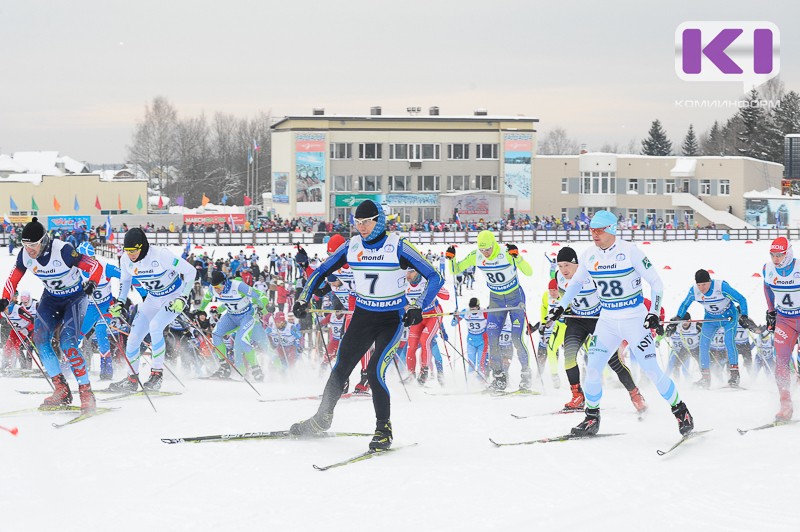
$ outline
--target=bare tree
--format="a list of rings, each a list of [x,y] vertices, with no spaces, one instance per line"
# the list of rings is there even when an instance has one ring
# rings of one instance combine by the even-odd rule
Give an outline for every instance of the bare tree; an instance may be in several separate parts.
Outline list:
[[[538,154],[545,155],[574,155],[578,154],[580,150],[580,146],[577,140],[569,138],[566,130],[557,126],[546,134],[539,142],[538,147]]]
[[[131,162],[139,166],[148,176],[158,193],[163,193],[165,181],[171,178],[172,166],[176,159],[175,140],[175,130],[177,122],[177,112],[166,98],[159,96],[153,99],[152,106],[146,106],[144,120],[135,126],[133,145],[128,147],[128,157]]]

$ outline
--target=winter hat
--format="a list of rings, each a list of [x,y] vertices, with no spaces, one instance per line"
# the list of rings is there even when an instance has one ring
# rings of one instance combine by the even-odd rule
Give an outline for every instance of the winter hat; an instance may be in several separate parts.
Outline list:
[[[604,228],[606,233],[616,235],[617,227],[617,217],[609,211],[605,210],[600,210],[594,214],[590,222],[590,228],[596,229],[600,228]]]
[[[496,239],[493,233],[487,230],[482,230],[478,235],[477,240],[477,244],[479,249],[484,249],[493,248],[497,243]]]
[[[708,271],[704,269],[698,269],[695,274],[695,282],[699,284],[700,283],[705,283],[711,281],[710,275]]]
[[[136,249],[140,250],[138,257],[133,262],[141,261],[146,255],[149,249],[149,244],[146,236],[144,232],[141,228],[130,228],[125,234],[123,245],[123,250],[131,250]]]
[[[548,284],[548,289],[551,290],[557,290],[558,288],[558,283],[556,279],[554,277],[552,280],[551,278]]]
[[[40,241],[45,236],[46,232],[42,224],[39,222],[37,217],[33,217],[31,221],[25,225],[22,231],[21,240],[24,243],[35,243]]]
[[[218,286],[224,284],[226,280],[226,277],[224,273],[218,270],[213,270],[211,277],[211,286]]]
[[[371,200],[364,200],[357,208],[354,217],[358,219],[369,218],[376,216],[376,224],[373,230],[364,240],[369,243],[376,240],[380,237],[384,235],[386,218],[384,211],[379,204]]]
[[[557,257],[556,262],[568,262],[576,264],[578,263],[578,258],[576,253],[574,249],[570,247],[564,247],[559,250]]]
[[[478,308],[481,306],[477,297],[472,297],[469,301],[469,308]]]
[[[328,239],[327,248],[327,252],[330,254],[335,252],[341,245],[345,243],[345,240],[343,236],[339,234],[335,234]]]

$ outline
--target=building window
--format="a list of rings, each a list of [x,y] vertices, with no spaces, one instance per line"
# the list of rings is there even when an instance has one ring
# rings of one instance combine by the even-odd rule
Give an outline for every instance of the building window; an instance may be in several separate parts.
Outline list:
[[[567,194],[568,192],[568,178],[562,178],[561,181],[561,193],[563,194]]]
[[[351,176],[335,175],[333,178],[333,192],[351,192]]]
[[[413,207],[392,207],[391,214],[396,215],[398,223],[410,223],[412,220],[412,209],[416,209]]]
[[[475,188],[481,190],[498,191],[498,176],[487,176],[475,176]]]
[[[469,144],[448,144],[448,159],[453,160],[464,160],[469,159]]]
[[[646,209],[646,221],[648,225],[648,228],[651,228],[656,221],[656,209]]]
[[[381,176],[359,176],[358,179],[359,187],[359,191],[365,192],[369,192],[382,191]]]
[[[608,176],[608,172],[602,177],[600,172],[585,172],[581,181],[581,188],[580,192],[583,194],[616,194],[616,179]],[[564,193],[565,182],[562,178],[562,193]]]
[[[480,160],[494,160],[498,159],[498,144],[476,144],[476,158]]]
[[[719,181],[719,195],[723,196],[727,196],[730,195],[730,180],[728,179],[724,179]]]
[[[439,192],[439,176],[437,175],[435,176],[418,176],[418,185],[417,189],[419,192],[426,191],[432,191]]]
[[[459,191],[470,190],[470,176],[458,175],[448,176],[447,181],[447,187],[448,191]]]
[[[393,192],[404,192],[411,191],[411,176],[389,176],[389,190]]]
[[[389,144],[389,158],[392,160],[408,160],[408,144],[403,143],[401,144]]]
[[[664,212],[664,224],[672,224],[673,228],[677,228],[677,221],[675,217],[675,209],[666,209]]]
[[[646,179],[645,183],[646,187],[645,192],[646,195],[655,195],[657,192],[657,180],[655,179]]]
[[[408,159],[413,160],[440,160],[440,144],[408,144]]]
[[[439,207],[418,207],[417,209],[418,215],[415,220],[421,222],[427,220],[439,221]]]
[[[378,143],[360,143],[359,146],[359,159],[366,160],[378,160],[382,158],[382,144]]]
[[[668,179],[666,180],[665,181],[665,194],[674,194],[676,191],[676,180],[674,179]]]
[[[639,187],[638,182],[638,180],[634,179],[629,179],[628,182],[627,188],[627,192],[633,194],[638,194]]]
[[[330,159],[352,159],[352,143],[332,143],[330,146]]]
[[[711,183],[709,179],[700,180],[699,187],[699,196],[707,196],[711,194]]]
[[[632,224],[636,224],[638,221],[638,209],[627,209],[627,215],[628,221]]]
[[[334,219],[338,219],[344,223],[348,223],[349,217],[351,212],[354,212],[354,209],[348,208],[334,208],[333,213]]]

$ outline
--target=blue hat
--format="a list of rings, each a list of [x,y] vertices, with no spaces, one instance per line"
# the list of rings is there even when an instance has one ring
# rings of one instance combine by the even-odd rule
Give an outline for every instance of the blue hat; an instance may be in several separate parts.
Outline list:
[[[605,210],[600,210],[594,214],[590,222],[590,228],[604,228],[607,233],[614,235],[616,235],[617,227],[617,217],[609,211]]]

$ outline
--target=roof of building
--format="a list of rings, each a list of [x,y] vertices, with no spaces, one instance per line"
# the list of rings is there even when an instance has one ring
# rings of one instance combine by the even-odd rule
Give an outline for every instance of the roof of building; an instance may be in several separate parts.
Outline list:
[[[539,118],[522,116],[478,115],[390,115],[383,114],[377,115],[347,115],[326,114],[322,115],[298,115],[286,116],[276,121],[271,127],[274,128],[284,123],[292,120],[301,121],[323,121],[327,120],[338,121],[354,121],[377,122],[391,121],[418,122],[432,122],[436,121],[445,122],[485,122],[490,121],[523,122],[538,122]]]
[[[23,152],[14,152],[11,159],[22,168],[18,173],[24,173],[54,175],[59,175],[81,173],[86,173],[88,169],[85,163],[76,160],[68,156],[60,156],[58,152],[54,151],[25,151]]]

